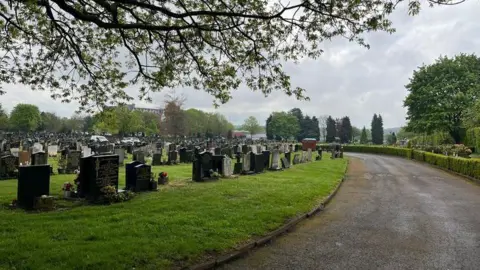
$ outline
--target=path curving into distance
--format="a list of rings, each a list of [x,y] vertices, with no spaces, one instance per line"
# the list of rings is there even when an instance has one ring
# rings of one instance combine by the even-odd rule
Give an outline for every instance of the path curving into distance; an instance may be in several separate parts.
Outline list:
[[[480,269],[480,187],[464,179],[416,162],[396,157],[349,153],[350,163],[346,180],[330,204],[317,216],[298,225],[295,231],[277,239],[270,245],[256,250],[250,255],[225,265],[219,269],[421,269]]]

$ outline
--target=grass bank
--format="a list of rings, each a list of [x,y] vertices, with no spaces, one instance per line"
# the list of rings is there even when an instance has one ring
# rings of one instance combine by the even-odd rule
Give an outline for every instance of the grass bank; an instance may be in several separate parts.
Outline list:
[[[0,209],[0,269],[160,269],[181,267],[197,261],[207,256],[221,253],[245,242],[265,234],[284,224],[288,219],[308,211],[330,193],[342,177],[346,166],[346,159],[331,160],[325,157],[322,161],[300,164],[282,172],[274,172],[204,183],[198,183],[182,180],[191,176],[191,165],[163,166],[154,169],[159,171],[165,169],[173,179],[169,185],[156,192],[143,193],[128,202],[107,206],[81,206],[62,211],[43,213],[26,213],[20,210]],[[7,203],[16,192],[16,180],[0,181],[0,200]],[[71,181],[71,176],[52,176],[52,187],[59,189],[58,185],[66,181]]]

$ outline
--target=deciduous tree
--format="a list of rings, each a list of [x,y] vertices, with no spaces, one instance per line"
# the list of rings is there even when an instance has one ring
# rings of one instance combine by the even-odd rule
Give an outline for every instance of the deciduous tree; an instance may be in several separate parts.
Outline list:
[[[0,81],[9,83],[16,82],[26,84],[36,89],[51,91],[53,97],[65,101],[78,100],[82,108],[91,108],[92,102],[101,105],[119,100],[129,100],[133,98],[124,90],[131,85],[139,85],[140,97],[148,99],[147,93],[181,85],[185,85],[208,92],[220,103],[226,103],[231,97],[230,91],[237,88],[243,82],[253,90],[258,90],[267,95],[276,89],[300,99],[306,99],[304,90],[291,84],[289,76],[282,67],[282,60],[294,61],[302,57],[317,58],[323,51],[322,41],[342,37],[369,48],[362,37],[363,33],[373,31],[394,32],[388,16],[399,3],[385,0],[342,1],[302,1],[291,3],[252,0],[211,2],[206,0],[145,1],[141,0],[16,1],[8,0],[0,2],[0,49],[5,55],[0,63]],[[420,0],[410,0],[408,4],[408,13],[417,14],[420,9]],[[430,5],[452,4],[452,0],[429,0]]]
[[[17,104],[13,109],[10,116],[9,122],[11,130],[22,131],[27,132],[36,130],[40,124],[41,120],[40,112],[37,106],[29,104]]]
[[[462,120],[467,109],[473,106],[480,95],[480,58],[475,55],[460,54],[452,58],[445,57],[441,57],[434,63],[430,65],[424,65],[414,72],[412,77],[406,87],[409,93],[404,102],[404,106],[407,107],[408,131],[431,134],[436,131],[440,132],[444,131],[449,133],[458,144],[461,141],[463,124]]]
[[[0,106],[0,130],[7,130],[8,128],[9,121],[8,116],[5,110],[3,109],[1,103]]]
[[[243,126],[242,124],[242,129],[249,132],[251,136],[255,135],[256,134],[260,131],[261,131],[261,127],[258,122],[258,120],[253,116],[251,116],[246,119],[245,120]]]
[[[271,134],[275,137],[279,137],[283,139],[288,139],[292,137],[296,137],[300,129],[300,126],[297,117],[289,113],[285,112],[273,112],[271,115],[271,120],[267,129],[270,129]]]

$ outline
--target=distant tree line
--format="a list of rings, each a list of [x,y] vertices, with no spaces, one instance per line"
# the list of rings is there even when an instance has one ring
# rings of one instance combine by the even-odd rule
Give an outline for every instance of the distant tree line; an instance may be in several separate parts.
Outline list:
[[[320,133],[319,120],[315,116],[311,117],[303,114],[300,108],[295,108],[287,112],[274,112],[266,119],[266,133],[267,139],[274,139],[278,140],[285,139],[294,139],[300,141],[305,138],[314,138],[318,140],[320,137]]]
[[[111,108],[107,108],[100,112],[90,115],[75,115],[71,117],[61,117],[51,112],[41,112],[37,106],[30,104],[17,104],[9,114],[4,110],[0,103],[0,130],[7,131],[35,132],[36,131],[69,133],[73,131],[82,132],[90,132],[99,134],[106,133],[125,135],[136,133],[143,133],[147,136],[157,134],[175,136],[205,136],[209,137],[218,136],[232,136],[233,125],[222,115],[218,113],[210,113],[195,109],[182,110],[179,100],[170,100],[166,102],[163,115],[136,110],[131,110],[126,106],[119,106]]]

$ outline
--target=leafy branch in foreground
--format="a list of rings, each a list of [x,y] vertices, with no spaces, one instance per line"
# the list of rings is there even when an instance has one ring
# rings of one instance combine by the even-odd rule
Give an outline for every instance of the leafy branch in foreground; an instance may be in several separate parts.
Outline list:
[[[139,85],[139,98],[149,99],[149,93],[176,86],[189,86],[206,91],[214,97],[215,105],[227,102],[231,97],[231,90],[236,89],[242,82],[255,91],[260,91],[266,95],[277,90],[300,99],[307,99],[304,89],[293,87],[290,82],[290,77],[282,70],[282,61],[296,61],[304,57],[317,58],[322,52],[320,43],[338,35],[368,47],[360,35],[365,32],[378,30],[394,32],[387,17],[402,0],[393,1],[377,0],[364,0],[336,1],[332,0],[298,1],[294,4],[264,0],[26,0],[20,1],[0,0],[0,83],[19,83],[31,86],[35,90],[49,90],[53,98],[68,102],[75,100],[79,102],[82,110],[91,110],[95,105],[102,106],[133,99],[124,91],[128,86]],[[415,14],[419,12],[421,0],[408,0],[409,12]],[[428,4],[457,4],[449,0],[429,0]]]

